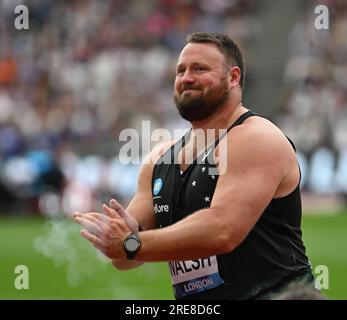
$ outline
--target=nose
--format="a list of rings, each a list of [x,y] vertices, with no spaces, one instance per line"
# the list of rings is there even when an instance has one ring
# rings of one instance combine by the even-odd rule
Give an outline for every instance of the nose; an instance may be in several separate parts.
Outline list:
[[[181,79],[183,85],[184,84],[191,84],[195,82],[195,80],[191,73],[187,70],[186,70]]]

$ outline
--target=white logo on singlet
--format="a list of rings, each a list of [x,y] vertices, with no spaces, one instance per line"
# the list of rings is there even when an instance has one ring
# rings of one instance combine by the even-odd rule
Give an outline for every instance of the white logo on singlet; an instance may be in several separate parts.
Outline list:
[[[161,205],[155,204],[154,207],[154,213],[165,213],[163,212],[168,213],[169,211],[169,205]]]
[[[209,149],[204,155],[202,159],[202,162],[205,161],[205,160],[211,151],[213,149]]]

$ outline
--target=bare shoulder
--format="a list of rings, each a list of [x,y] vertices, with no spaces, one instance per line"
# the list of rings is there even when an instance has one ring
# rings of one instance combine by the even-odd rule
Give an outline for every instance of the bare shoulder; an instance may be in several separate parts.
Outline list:
[[[275,153],[281,152],[293,152],[293,148],[285,135],[277,126],[270,121],[262,117],[254,116],[247,119],[240,125],[236,127],[231,130],[228,136],[228,143],[235,145],[244,149],[250,149],[256,151],[260,149],[264,151],[271,151]]]
[[[164,143],[156,145],[145,158],[143,162],[140,170],[139,181],[140,184],[145,182],[146,180],[149,184],[150,183],[152,176],[153,169],[155,165],[161,156],[167,151],[168,151],[175,142],[176,141],[169,141]]]
[[[172,141],[174,140],[170,141],[156,145],[147,156],[145,159],[144,164],[148,164],[149,165],[154,166],[161,156],[167,152],[176,141]]]
[[[279,128],[267,119],[259,117],[250,117],[244,121],[241,125],[234,127],[227,136],[227,158],[228,168],[239,168],[244,171],[247,168],[258,168],[261,170],[277,172],[279,177],[283,177],[286,173],[288,169],[296,160],[295,152],[287,138]]]

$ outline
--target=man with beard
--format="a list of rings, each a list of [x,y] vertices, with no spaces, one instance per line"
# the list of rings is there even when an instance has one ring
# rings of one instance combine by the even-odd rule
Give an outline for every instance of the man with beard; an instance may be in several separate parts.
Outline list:
[[[137,192],[126,210],[114,198],[103,208],[105,215],[94,212],[84,214],[76,213],[75,220],[84,227],[80,234],[112,260],[114,266],[120,270],[133,268],[145,262],[168,261],[176,299],[269,299],[277,294],[291,282],[312,283],[313,277],[302,240],[300,225],[301,221],[300,172],[293,145],[275,125],[245,108],[241,103],[244,80],[244,65],[240,50],[230,38],[222,34],[196,33],[187,38],[187,42],[178,59],[174,89],[174,99],[180,115],[191,123],[192,129],[179,141],[155,148],[150,154],[139,175]],[[213,138],[208,134],[211,130],[217,135]]]

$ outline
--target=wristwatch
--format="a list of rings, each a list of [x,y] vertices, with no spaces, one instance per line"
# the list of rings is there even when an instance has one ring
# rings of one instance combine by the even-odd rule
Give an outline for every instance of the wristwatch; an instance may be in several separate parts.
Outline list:
[[[127,255],[127,259],[132,260],[133,260],[135,256],[141,245],[141,242],[139,238],[137,233],[132,233],[124,240],[123,245],[125,251]]]

